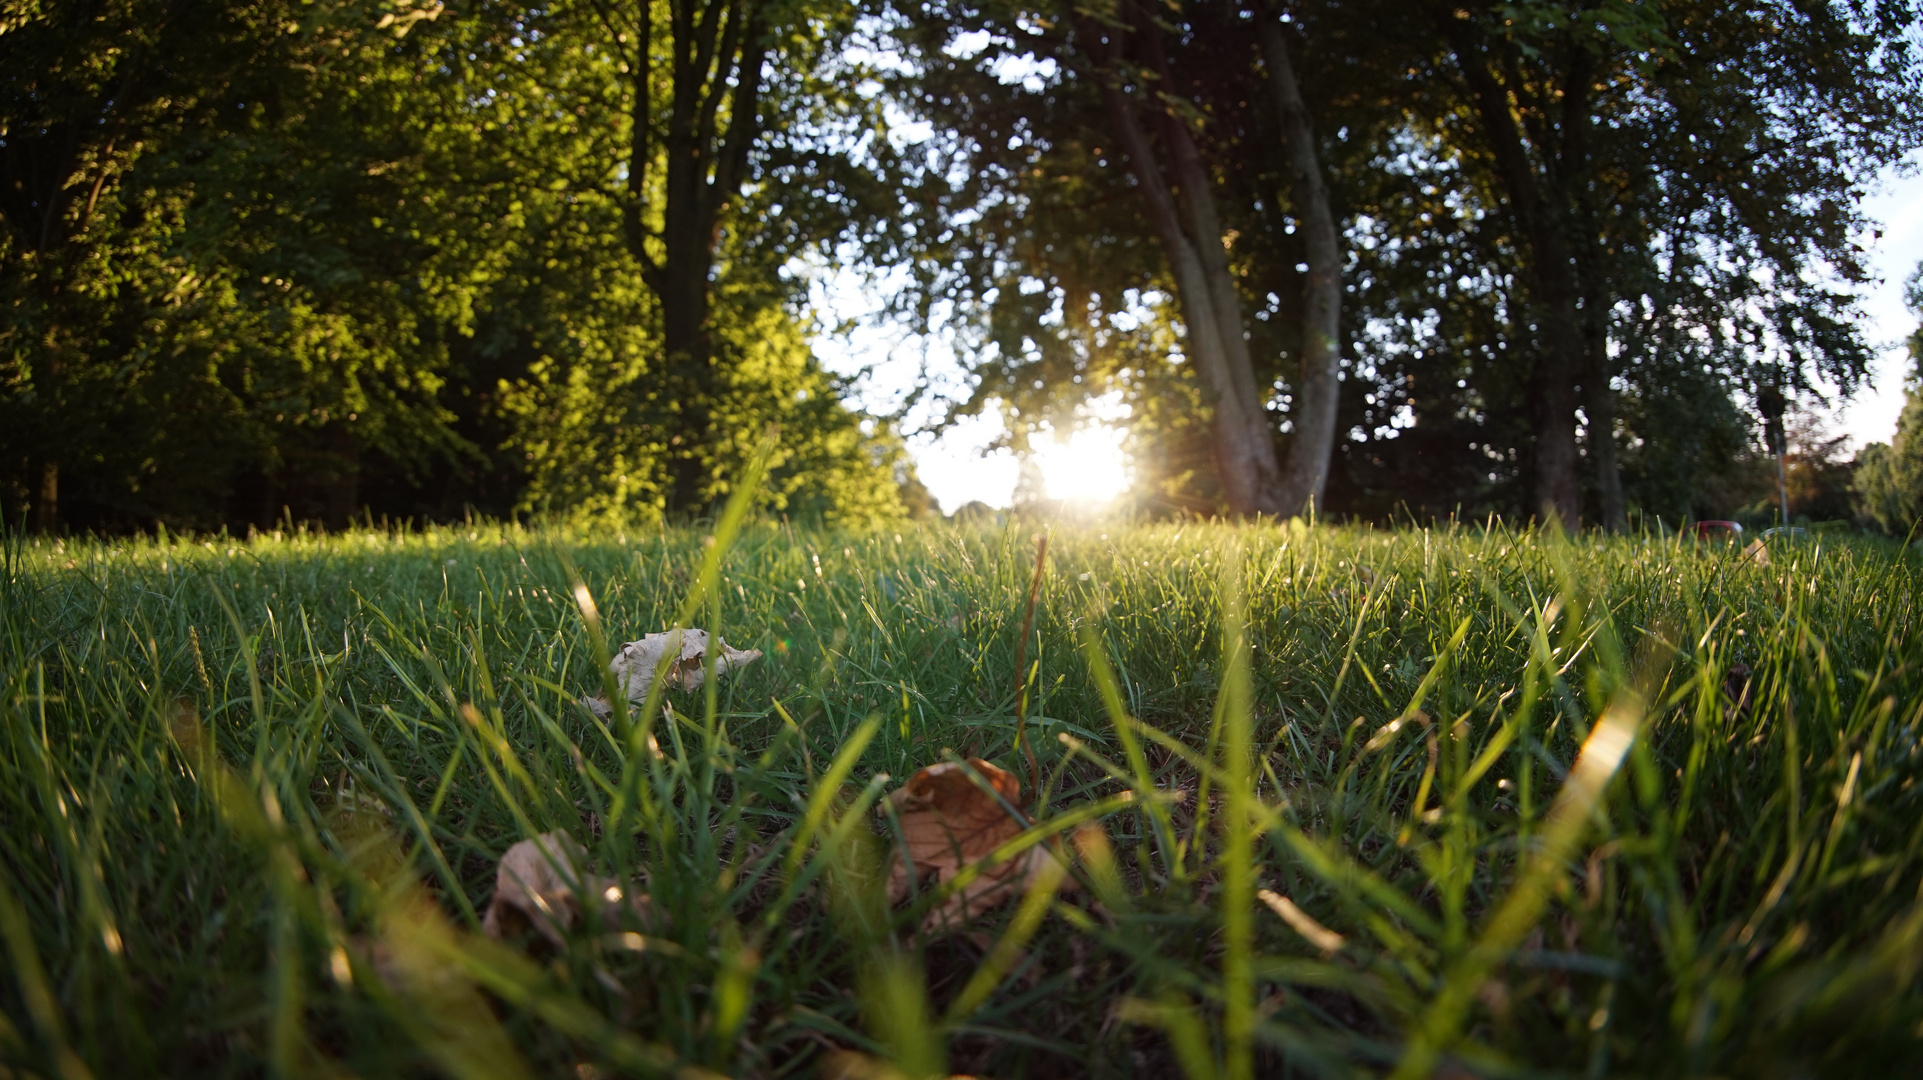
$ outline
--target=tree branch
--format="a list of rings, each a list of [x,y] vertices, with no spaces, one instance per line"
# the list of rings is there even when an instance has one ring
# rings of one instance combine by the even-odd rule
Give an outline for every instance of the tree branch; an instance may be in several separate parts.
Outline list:
[[[712,211],[718,211],[723,203],[736,195],[745,176],[750,149],[762,131],[758,111],[763,68],[766,56],[766,46],[760,21],[756,18],[750,21],[747,31],[747,41],[737,75],[726,140],[718,156],[713,191]]]

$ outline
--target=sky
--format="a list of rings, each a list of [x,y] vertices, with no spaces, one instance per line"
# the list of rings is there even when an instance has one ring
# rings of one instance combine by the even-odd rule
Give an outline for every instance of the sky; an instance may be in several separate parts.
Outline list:
[[[1832,426],[1837,432],[1850,434],[1852,447],[1891,440],[1903,402],[1903,377],[1908,360],[1905,340],[1917,328],[1919,315],[1904,308],[1902,293],[1904,283],[1923,261],[1923,176],[1900,177],[1889,173],[1884,180],[1884,190],[1865,203],[1866,212],[1882,229],[1882,238],[1866,237],[1861,241],[1869,250],[1874,284],[1863,292],[1866,337],[1879,354],[1873,373],[1873,386],[1834,413]]]
[[[1917,162],[1906,177],[1891,169],[1863,209],[1876,226],[1858,240],[1869,252],[1872,281],[1860,290],[1866,338],[1877,353],[1869,386],[1829,410],[1831,431],[1850,436],[1850,447],[1891,439],[1902,405],[1907,336],[1916,329],[1918,315],[1904,309],[1902,285],[1923,261],[1923,174],[1923,162]],[[966,397],[969,384],[948,340],[920,338],[871,317],[880,308],[888,280],[865,286],[854,274],[832,271],[817,278],[814,305],[825,321],[854,326],[849,332],[818,337],[817,350],[830,370],[856,378],[855,397],[862,407],[881,414],[896,410],[924,370],[936,391],[958,400]],[[999,508],[1009,506],[1022,465],[1009,449],[984,452],[1004,433],[1000,419],[991,415],[963,419],[940,435],[910,435],[908,443],[920,477],[947,513],[973,500]],[[1036,457],[1046,492],[1050,498],[1102,500],[1120,492],[1128,478],[1117,430],[1101,423],[1100,411],[1062,442],[1044,443]],[[906,427],[911,431],[939,419],[939,407],[924,403],[909,411]]]

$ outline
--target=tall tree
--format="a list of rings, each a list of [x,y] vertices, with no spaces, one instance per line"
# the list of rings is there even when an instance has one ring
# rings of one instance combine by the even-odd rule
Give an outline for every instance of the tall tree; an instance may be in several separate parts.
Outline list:
[[[628,247],[660,303],[668,382],[685,413],[683,439],[709,438],[712,421],[707,408],[717,389],[709,328],[711,283],[723,214],[734,207],[747,174],[750,149],[764,131],[760,103],[770,45],[796,28],[785,24],[803,11],[753,0],[643,0],[630,6],[596,2],[594,9],[626,57],[629,105],[623,222]],[[698,458],[681,454],[673,471],[673,500],[680,507],[698,506],[703,493]],[[652,197],[650,171],[657,149],[664,161],[660,198]],[[655,83],[666,86],[665,116],[657,120]],[[655,8],[666,8],[665,33],[657,33]],[[656,64],[656,49],[665,53],[665,63]]]
[[[1280,497],[1286,513],[1294,514],[1324,498],[1337,429],[1339,380],[1342,351],[1343,244],[1316,145],[1315,129],[1301,94],[1280,21],[1273,11],[1258,9],[1254,14],[1268,85],[1273,95],[1290,168],[1293,199],[1303,223],[1307,272],[1303,288],[1301,363],[1291,415],[1295,434]]]
[[[578,3],[478,5],[459,25],[435,24],[435,49],[481,135],[461,173],[474,228],[489,228],[491,214],[512,223],[465,352],[497,381],[475,416],[511,449],[520,484],[520,510],[654,520],[663,512],[699,513],[724,495],[770,424],[783,431],[766,499],[773,508],[854,519],[899,513],[895,482],[904,458],[886,430],[842,402],[845,390],[813,357],[805,308],[810,263],[843,244],[887,256],[898,228],[909,227],[887,148],[864,150],[878,107],[858,94],[863,69],[845,58],[853,9],[834,3]]]
[[[1242,513],[1297,514],[1323,491],[1333,439],[1341,343],[1341,255],[1335,218],[1316,157],[1316,139],[1285,51],[1264,57],[1256,25],[1275,15],[1223,5],[1154,6],[1123,0],[1086,6],[918,4],[902,10],[919,65],[909,103],[931,117],[970,180],[950,208],[961,259],[984,269],[940,280],[946,297],[975,297],[995,342],[971,408],[997,396],[1018,424],[1039,424],[1081,395],[1121,389],[1140,415],[1170,413],[1143,396],[1164,360],[1143,358],[1145,308],[1180,316],[1179,360],[1206,413],[1207,474],[1223,508]],[[1310,250],[1299,253],[1294,231],[1289,212],[1302,216]],[[1306,299],[1305,316],[1293,299],[1271,312],[1276,289]],[[1281,340],[1300,341],[1298,363],[1286,364]],[[1292,249],[1285,263],[1266,262],[1278,246]],[[1296,281],[1299,260],[1311,267],[1308,281]]]
[[[1299,509],[1287,504],[1275,448],[1274,426],[1254,377],[1243,311],[1223,241],[1225,229],[1216,205],[1215,186],[1189,125],[1196,120],[1194,105],[1173,97],[1175,82],[1166,53],[1165,30],[1152,12],[1132,0],[1124,0],[1108,21],[1086,16],[1077,22],[1078,50],[1090,78],[1100,84],[1113,134],[1121,146],[1172,272],[1184,317],[1188,347],[1208,389],[1217,466],[1228,505],[1237,512],[1274,514]]]
[[[1525,512],[1551,511],[1572,526],[1580,513],[1613,528],[1640,497],[1683,491],[1667,478],[1638,494],[1636,475],[1661,460],[1665,476],[1713,472],[1706,432],[1737,420],[1741,399],[1774,378],[1797,390],[1857,384],[1870,355],[1856,330],[1849,285],[1864,273],[1851,238],[1863,225],[1858,208],[1867,177],[1917,143],[1918,90],[1912,7],[1903,4],[1755,5],[1738,14],[1685,2],[1638,5],[1539,3],[1425,5],[1426,19],[1384,29],[1384,48],[1401,48],[1412,77],[1403,84],[1403,131],[1376,151],[1377,177],[1348,173],[1371,194],[1356,196],[1377,237],[1356,243],[1372,319],[1394,331],[1372,335],[1357,370],[1395,373],[1366,396],[1416,408],[1405,430],[1375,435],[1349,453],[1392,460],[1396,442],[1435,449],[1422,430],[1454,429],[1491,478],[1521,473]],[[1696,402],[1694,424],[1670,419],[1683,401]],[[1354,17],[1345,7],[1316,8],[1321,21]],[[1512,414],[1527,421],[1520,438],[1508,433]]]
[[[784,261],[859,236],[878,260],[891,255],[891,231],[907,223],[888,144],[861,135],[880,126],[872,104],[856,90],[868,77],[849,49],[857,43],[857,7],[827,0],[571,0],[535,17],[553,35],[544,47],[564,50],[570,65],[594,70],[610,58],[614,69],[606,82],[574,75],[562,96],[570,107],[621,134],[601,168],[576,169],[580,180],[618,203],[625,246],[657,304],[665,359],[653,383],[674,418],[669,439],[672,505],[698,511],[714,493],[714,463],[703,448],[732,437],[718,428],[713,404],[727,389],[729,356],[717,350],[713,324],[717,281],[731,262],[755,261],[759,273],[785,273]]]
[[[1435,15],[1452,52],[1481,136],[1479,149],[1488,156],[1523,246],[1530,285],[1527,298],[1536,329],[1527,406],[1533,434],[1532,509],[1572,527],[1582,519],[1576,415],[1579,387],[1601,370],[1590,362],[1591,351],[1601,353],[1593,310],[1600,297],[1591,298],[1590,334],[1585,335],[1583,289],[1577,273],[1577,248],[1589,225],[1574,218],[1584,200],[1577,192],[1590,182],[1587,157],[1596,61],[1587,35],[1569,34],[1559,43],[1562,63],[1532,84],[1517,74],[1516,57],[1492,55],[1484,26],[1466,8],[1444,13]],[[1614,431],[1595,429],[1591,440],[1608,444],[1607,459],[1613,462]],[[1620,527],[1620,506],[1613,506],[1610,527]],[[1613,476],[1604,486],[1620,491]]]

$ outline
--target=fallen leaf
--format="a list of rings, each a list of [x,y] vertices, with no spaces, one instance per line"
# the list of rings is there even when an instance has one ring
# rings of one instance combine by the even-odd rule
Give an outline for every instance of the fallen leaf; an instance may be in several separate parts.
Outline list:
[[[1762,540],[1758,538],[1750,543],[1742,552],[1741,560],[1751,562],[1759,566],[1767,566],[1771,565],[1768,551]]]
[[[1737,717],[1746,717],[1749,711],[1752,671],[1748,665],[1739,661],[1729,666],[1723,685],[1723,691],[1730,703],[1730,715]]]
[[[585,898],[599,909],[603,923],[610,929],[617,928],[624,908],[651,922],[653,912],[648,898],[612,878],[591,874],[584,849],[568,835],[557,830],[512,845],[500,860],[495,891],[483,921],[483,932],[496,940],[517,936],[523,925],[530,925],[557,946],[565,944],[565,933],[579,916]]]
[[[944,762],[921,769],[887,797],[900,824],[906,857],[891,860],[887,889],[891,902],[899,902],[909,896],[911,884],[932,877],[932,887],[943,886],[1024,830],[1026,824],[1002,805],[1015,805],[1021,793],[1017,777],[979,758],[970,758],[967,764],[999,794],[1000,800],[978,786],[961,763]],[[967,919],[998,906],[1017,894],[1053,854],[1040,844],[1007,861],[982,865],[980,873],[928,914],[923,930],[958,929]]]
[[[698,628],[645,635],[642,639],[626,643],[610,662],[609,669],[632,703],[643,706],[664,656],[669,657],[664,673],[664,684],[671,689],[699,690],[706,678],[705,659],[710,640],[709,633]],[[719,651],[714,663],[717,677],[762,657],[762,650],[738,650],[730,647],[717,634],[713,639]],[[583,700],[597,715],[605,717],[612,713],[612,706],[603,695],[596,695]]]

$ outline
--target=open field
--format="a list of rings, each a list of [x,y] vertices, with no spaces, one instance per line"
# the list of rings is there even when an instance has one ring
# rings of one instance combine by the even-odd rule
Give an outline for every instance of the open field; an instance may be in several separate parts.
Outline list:
[[[701,531],[614,535],[479,528],[111,543],[13,540],[6,563],[0,713],[0,1059],[14,1076],[660,1075],[1303,1076],[1897,1076],[1923,1061],[1923,634],[1918,557],[1890,544],[1841,538],[1773,549],[1768,566],[1668,536],[1571,540],[1485,527],[1401,531],[1168,524],[1055,531],[1034,619],[1027,729],[1044,790],[1036,799],[1016,736],[1016,656],[1035,551],[1027,528],[826,534],[723,522],[718,544]],[[1049,842],[1073,867],[951,934],[915,932],[938,890],[891,909],[882,895],[883,796],[916,769],[958,754],[982,756],[1018,775],[1035,826],[999,853]],[[495,942],[480,931],[505,849],[552,828],[581,840],[597,868],[652,900],[578,921],[559,947],[534,933]],[[616,644],[687,618],[767,655],[737,674],[601,724],[577,699],[600,688],[598,643],[576,597],[589,595]]]

